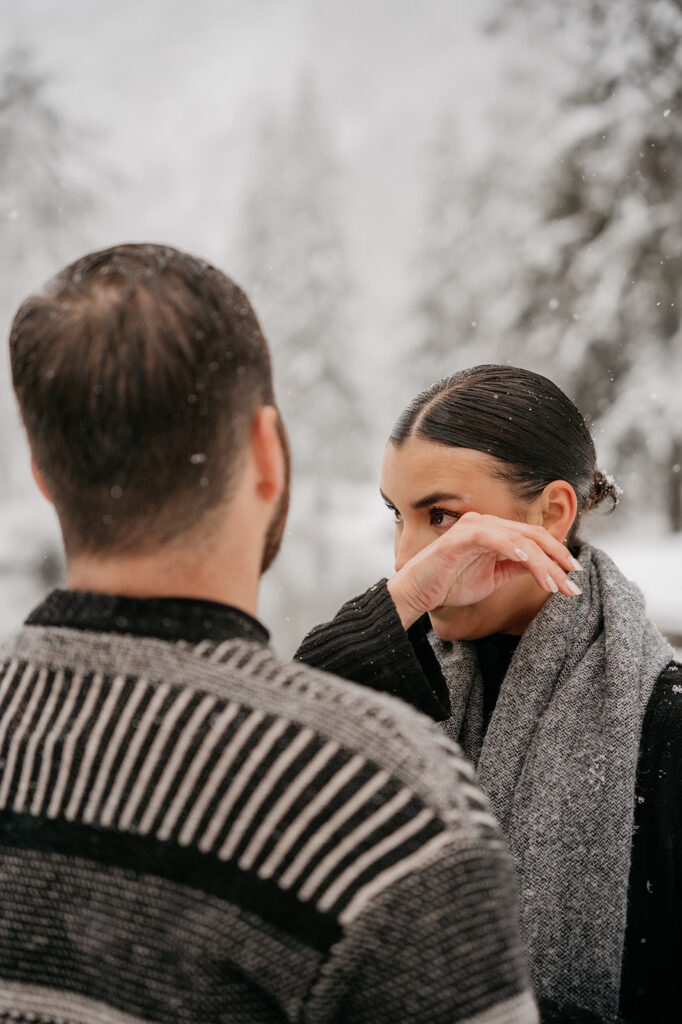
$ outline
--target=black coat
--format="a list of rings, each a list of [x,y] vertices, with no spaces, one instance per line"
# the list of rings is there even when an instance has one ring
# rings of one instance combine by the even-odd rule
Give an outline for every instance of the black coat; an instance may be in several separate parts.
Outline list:
[[[640,1024],[678,1024],[682,1019],[682,665],[672,662],[659,676],[646,709],[641,738],[636,791],[635,824],[629,886],[629,903],[622,977],[620,1007],[624,1021]],[[295,656],[298,660],[401,698],[439,722],[449,716],[448,687],[427,638],[428,616],[416,623],[407,632],[403,629],[384,580],[359,597],[345,604],[331,622],[318,625],[305,637]]]

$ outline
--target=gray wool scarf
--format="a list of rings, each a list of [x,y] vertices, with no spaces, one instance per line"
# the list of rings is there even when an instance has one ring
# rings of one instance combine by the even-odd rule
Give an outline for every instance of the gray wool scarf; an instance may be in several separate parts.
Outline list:
[[[483,686],[473,643],[445,642],[429,634],[450,690],[451,716],[441,726],[477,766],[479,779],[508,838],[517,866],[522,927],[529,951],[532,977],[539,995],[581,1006],[608,1017],[617,1010],[627,911],[627,893],[633,829],[636,771],[643,715],[656,679],[675,653],[647,618],[642,592],[625,578],[605,553],[583,544],[578,556],[585,570],[578,577],[583,593],[577,599],[554,594],[527,628],[513,656],[485,737],[483,733]]]

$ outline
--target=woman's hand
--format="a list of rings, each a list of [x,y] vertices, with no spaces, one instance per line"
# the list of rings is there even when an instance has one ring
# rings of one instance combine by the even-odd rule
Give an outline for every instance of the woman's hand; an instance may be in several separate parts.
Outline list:
[[[545,528],[494,516],[468,512],[442,536],[424,548],[400,569],[388,582],[388,588],[403,625],[406,629],[424,614],[442,606],[456,607],[474,604],[483,600],[515,576],[529,572],[541,588],[549,593],[561,592],[571,597],[581,592],[566,573],[582,568],[566,547],[552,536]]]

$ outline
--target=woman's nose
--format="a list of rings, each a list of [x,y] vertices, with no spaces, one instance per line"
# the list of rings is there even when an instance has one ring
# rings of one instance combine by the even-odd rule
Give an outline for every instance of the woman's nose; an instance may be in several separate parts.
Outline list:
[[[415,555],[419,552],[424,545],[420,540],[417,533],[403,526],[399,536],[396,536],[395,549],[395,571],[397,572]]]

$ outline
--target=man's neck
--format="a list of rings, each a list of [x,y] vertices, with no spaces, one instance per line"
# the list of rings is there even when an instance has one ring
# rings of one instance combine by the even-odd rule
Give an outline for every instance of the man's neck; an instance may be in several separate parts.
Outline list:
[[[258,567],[248,564],[246,552],[236,552],[229,560],[214,553],[212,557],[206,557],[199,551],[193,559],[189,559],[186,553],[168,552],[158,555],[98,559],[82,556],[72,559],[68,564],[66,589],[118,595],[124,597],[151,598],[167,597],[190,598],[217,602],[237,608],[255,617],[257,613],[259,576]]]

